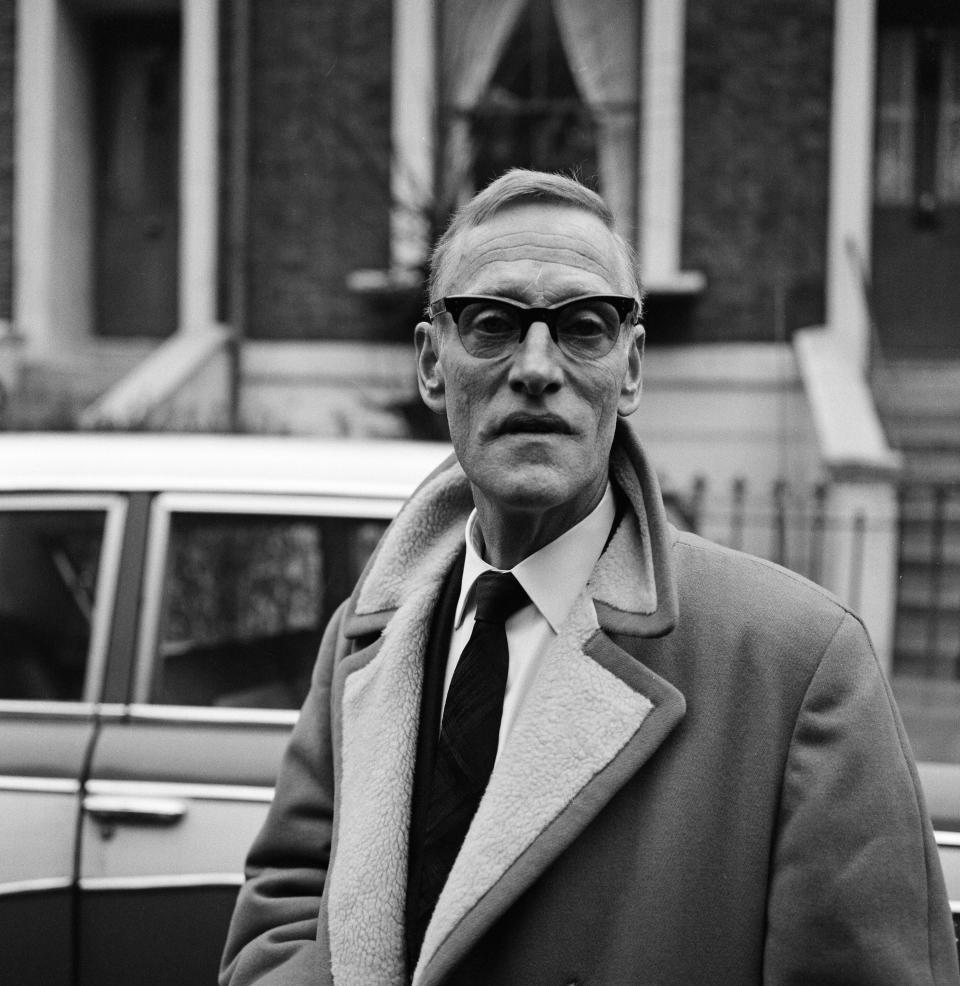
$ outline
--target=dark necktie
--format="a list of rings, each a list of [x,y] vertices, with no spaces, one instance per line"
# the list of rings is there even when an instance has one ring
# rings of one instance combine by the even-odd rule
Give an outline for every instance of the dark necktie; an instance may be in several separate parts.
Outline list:
[[[456,667],[445,702],[427,811],[417,912],[420,941],[486,787],[496,756],[508,667],[508,651],[504,621],[531,601],[511,573],[486,572],[477,579],[475,590],[477,605],[474,629]]]

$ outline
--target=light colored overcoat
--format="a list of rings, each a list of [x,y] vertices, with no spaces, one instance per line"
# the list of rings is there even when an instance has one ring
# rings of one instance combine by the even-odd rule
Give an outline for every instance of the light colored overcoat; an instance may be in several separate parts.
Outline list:
[[[859,620],[826,591],[772,564],[719,547],[668,526],[655,479],[627,428],[618,430],[610,472],[628,507],[564,628],[554,641],[497,767],[429,925],[417,969],[405,970],[404,915],[409,819],[425,646],[435,602],[460,549],[471,498],[466,478],[453,459],[427,479],[386,534],[350,601],[338,612],[325,635],[310,692],[287,753],[268,820],[253,848],[224,957],[223,983],[280,986],[433,986],[460,984],[523,986],[822,984],[897,986],[960,983],[942,875],[914,766],[892,697]]]

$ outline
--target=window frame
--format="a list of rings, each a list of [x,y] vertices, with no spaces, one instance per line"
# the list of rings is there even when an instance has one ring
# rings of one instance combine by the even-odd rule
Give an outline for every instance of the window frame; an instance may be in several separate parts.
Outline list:
[[[639,143],[635,218],[639,234],[637,248],[648,293],[697,294],[704,290],[707,280],[701,271],[682,269],[684,99],[686,0],[642,0],[639,108]],[[391,188],[394,203],[391,212],[390,250],[392,272],[417,270],[426,262],[430,245],[427,215],[437,184],[438,50],[436,0],[407,0],[394,4],[392,90],[405,96],[393,100],[391,125],[392,143]]]
[[[315,495],[182,493],[171,492],[158,494],[151,505],[143,579],[143,597],[138,630],[131,704],[142,710],[146,709],[189,710],[189,719],[228,718],[269,715],[285,710],[243,709],[222,710],[214,706],[176,706],[150,701],[150,690],[157,658],[157,646],[163,602],[164,579],[167,562],[172,518],[174,514],[255,515],[280,519],[291,517],[313,517],[323,519],[393,520],[403,500],[379,497],[319,496]]]
[[[61,716],[66,712],[84,712],[97,702],[102,693],[115,607],[128,504],[123,494],[71,493],[1,493],[0,498],[0,512],[101,512],[105,514],[95,592],[96,603],[91,622],[82,697],[78,700],[34,699],[9,699],[0,697],[0,712],[46,712]]]

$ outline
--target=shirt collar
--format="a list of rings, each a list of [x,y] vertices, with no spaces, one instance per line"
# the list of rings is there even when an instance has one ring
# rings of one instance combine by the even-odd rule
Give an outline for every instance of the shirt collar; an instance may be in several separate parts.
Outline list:
[[[579,594],[586,584],[603,549],[616,516],[616,507],[610,483],[595,509],[573,527],[516,565],[511,571],[554,632],[558,632]],[[454,626],[458,628],[462,623],[472,599],[472,590],[477,577],[487,571],[498,571],[480,556],[480,535],[475,508],[466,522],[466,555]]]

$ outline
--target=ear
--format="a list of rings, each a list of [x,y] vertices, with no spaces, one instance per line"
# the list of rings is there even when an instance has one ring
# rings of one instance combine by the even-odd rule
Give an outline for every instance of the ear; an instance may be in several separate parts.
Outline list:
[[[435,413],[442,415],[445,411],[445,389],[443,369],[440,359],[438,331],[435,325],[427,322],[419,322],[415,329],[415,343],[417,359],[417,371],[419,391],[426,406]]]
[[[632,334],[628,343],[627,364],[618,401],[618,413],[621,417],[625,417],[637,410],[640,401],[642,386],[642,359],[645,336],[645,330],[641,323],[632,327]]]

